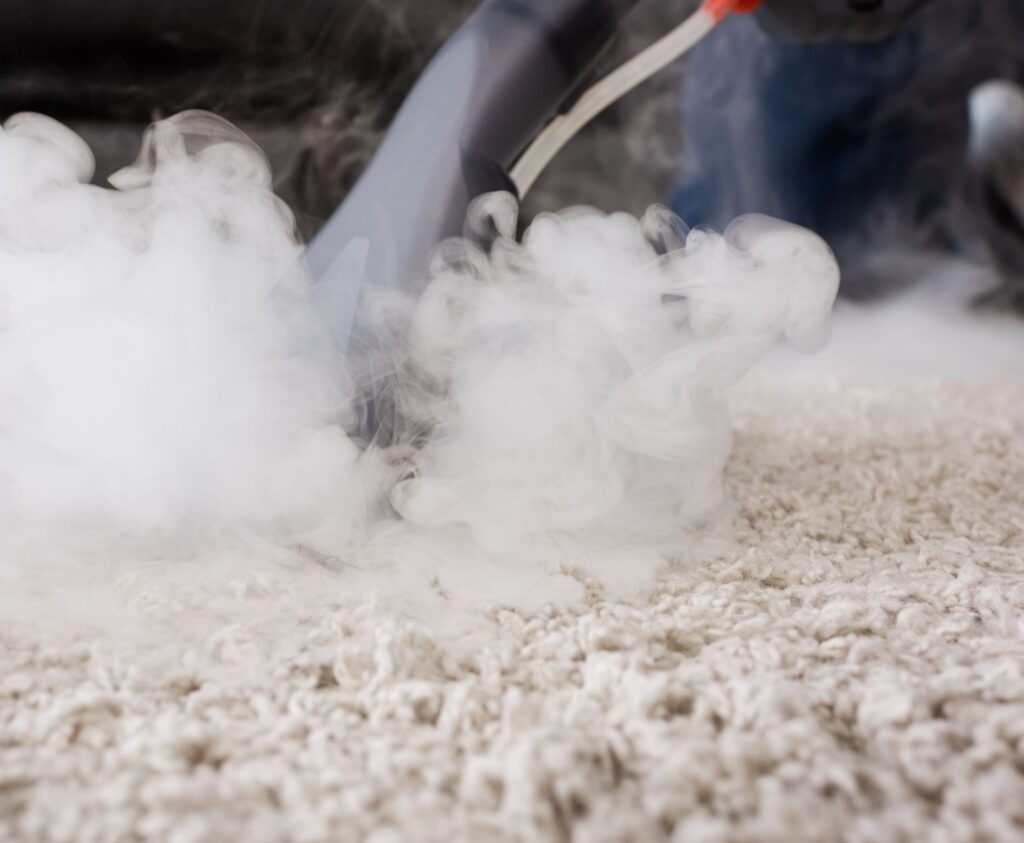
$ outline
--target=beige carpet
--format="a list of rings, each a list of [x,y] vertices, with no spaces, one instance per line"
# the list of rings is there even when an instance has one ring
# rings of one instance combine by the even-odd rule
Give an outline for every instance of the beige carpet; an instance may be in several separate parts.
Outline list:
[[[850,377],[749,385],[737,395],[737,439],[729,473],[737,546],[701,563],[684,559],[657,585],[653,598],[631,605],[603,600],[528,616],[496,609],[489,618],[495,633],[468,647],[399,617],[379,598],[325,608],[291,607],[295,622],[268,642],[228,617],[165,671],[146,671],[100,644],[47,645],[7,628],[0,657],[0,839],[26,841],[166,841],[178,843],[362,841],[785,841],[1022,841],[1024,830],[1024,381],[1009,378],[963,383]],[[256,615],[276,597],[273,582],[258,577],[231,585]],[[188,599],[164,593],[169,627]]]

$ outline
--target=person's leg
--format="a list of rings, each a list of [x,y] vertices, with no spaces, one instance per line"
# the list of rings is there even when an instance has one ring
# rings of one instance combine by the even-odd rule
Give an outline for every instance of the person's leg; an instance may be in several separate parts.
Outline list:
[[[879,43],[853,44],[788,45],[768,39],[748,16],[729,19],[694,52],[686,72],[683,97],[685,165],[672,205],[688,224],[721,227],[740,213],[764,212],[807,226],[821,233],[835,249],[849,281],[858,278],[858,250],[873,229],[907,236],[934,237],[964,177],[968,90],[991,76],[1021,77],[1024,61],[1019,45],[1024,37],[1024,0],[989,0],[984,4],[936,0],[895,36]]]

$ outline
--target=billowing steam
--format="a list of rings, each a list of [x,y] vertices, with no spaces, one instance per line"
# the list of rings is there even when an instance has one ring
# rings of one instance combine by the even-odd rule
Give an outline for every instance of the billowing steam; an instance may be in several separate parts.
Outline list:
[[[751,216],[736,220],[723,235],[702,231],[684,232],[664,209],[653,209],[641,221],[625,214],[606,216],[582,209],[538,218],[520,245],[507,236],[496,241],[489,256],[460,241],[449,245],[413,318],[410,348],[414,377],[443,386],[429,401],[416,401],[426,390],[413,391],[402,404],[432,435],[413,455],[414,477],[398,484],[391,497],[400,515],[419,525],[467,523],[480,544],[499,547],[532,534],[614,527],[635,538],[658,530],[670,536],[712,519],[721,500],[721,476],[730,448],[730,426],[722,392],[780,339],[806,351],[820,346],[839,278],[829,249],[810,232],[768,218]],[[515,230],[514,202],[495,214],[506,233]]]
[[[385,547],[392,562],[442,534],[460,545],[467,560],[529,543],[535,558],[555,559],[561,536],[599,534],[603,544],[646,541],[668,549],[717,517],[731,433],[723,391],[780,340],[805,351],[821,344],[839,278],[825,243],[808,231],[762,217],[741,218],[723,234],[686,230],[664,210],[654,209],[642,219],[578,209],[538,218],[520,243],[513,239],[515,205],[508,196],[491,197],[476,213],[491,214],[501,234],[487,252],[465,240],[443,244],[423,298],[405,303],[405,346],[394,349],[394,404],[401,420],[394,441],[361,452],[350,439],[354,400],[364,389],[349,373],[363,370],[333,351],[296,261],[300,253],[290,212],[273,196],[266,159],[244,135],[213,115],[188,111],[151,127],[138,162],[113,176],[114,190],[89,186],[93,157],[81,138],[49,118],[27,113],[10,118],[0,132],[0,543],[5,580],[46,560],[102,557],[113,547],[145,548],[145,558],[198,558],[239,540],[267,548],[301,548],[366,569]]]
[[[289,211],[273,196],[263,154],[229,124],[205,113],[185,113],[152,127],[138,161],[112,177],[115,191],[89,186],[93,156],[80,138],[56,122],[34,113],[13,116],[0,134],[0,408],[0,512],[6,537],[51,543],[100,535],[187,541],[211,529],[257,530],[283,542],[330,533],[334,543],[345,539],[356,514],[351,490],[355,450],[342,431],[347,403],[345,375],[325,351],[320,328],[308,304],[306,282],[292,272],[298,252]]]

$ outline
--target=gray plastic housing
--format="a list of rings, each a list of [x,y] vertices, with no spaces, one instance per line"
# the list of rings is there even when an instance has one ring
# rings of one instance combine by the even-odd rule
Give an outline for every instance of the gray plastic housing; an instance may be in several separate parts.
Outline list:
[[[445,237],[462,234],[468,207],[475,197],[494,190],[514,190],[507,173],[515,158],[570,96],[615,34],[620,0],[487,0],[444,45],[410,92],[365,173],[306,250],[305,261],[314,280],[317,303],[341,348],[374,343],[360,331],[357,315],[367,290],[401,289],[415,293],[423,285],[429,253]]]

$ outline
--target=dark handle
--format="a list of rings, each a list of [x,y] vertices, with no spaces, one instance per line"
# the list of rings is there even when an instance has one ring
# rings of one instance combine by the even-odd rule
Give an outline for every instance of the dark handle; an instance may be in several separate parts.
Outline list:
[[[342,347],[349,346],[363,290],[398,287],[414,291],[421,285],[429,252],[441,239],[462,233],[469,202],[487,191],[513,189],[506,172],[518,154],[566,100],[613,37],[622,0],[490,0],[482,5],[441,49],[408,95],[374,158],[352,191],[306,250],[306,263],[315,281],[318,304]]]

